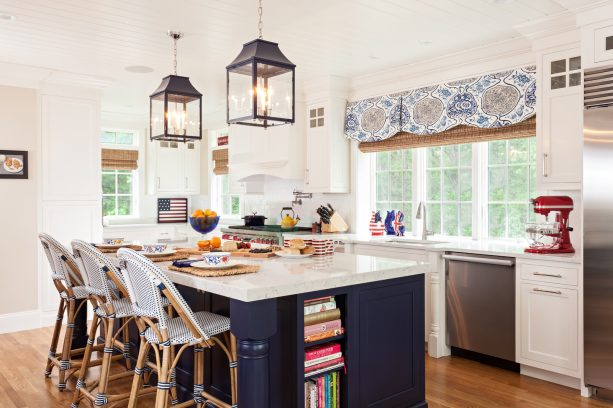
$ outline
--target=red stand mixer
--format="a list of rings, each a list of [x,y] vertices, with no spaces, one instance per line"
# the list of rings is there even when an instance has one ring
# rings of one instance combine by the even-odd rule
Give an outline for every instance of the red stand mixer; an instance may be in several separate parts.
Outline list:
[[[575,251],[570,240],[569,232],[573,230],[568,224],[569,216],[574,207],[572,198],[567,196],[540,196],[531,200],[534,212],[545,216],[548,220],[543,223],[526,223],[526,230],[530,239],[530,246],[524,250],[529,253],[551,254],[558,253],[574,253]],[[549,216],[551,212],[555,212],[555,221],[549,221]],[[550,237],[553,242],[543,242],[542,240],[545,236]]]

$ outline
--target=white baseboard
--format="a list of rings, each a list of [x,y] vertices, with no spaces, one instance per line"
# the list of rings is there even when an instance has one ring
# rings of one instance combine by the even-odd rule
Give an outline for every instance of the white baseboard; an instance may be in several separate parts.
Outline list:
[[[0,315],[0,333],[7,333],[38,328],[41,327],[41,312],[38,310],[30,310],[28,311],[19,312]]]
[[[520,365],[520,374],[535,378],[554,383],[579,390],[581,389],[581,381],[580,379],[557,373],[552,372],[537,368],[524,365]]]

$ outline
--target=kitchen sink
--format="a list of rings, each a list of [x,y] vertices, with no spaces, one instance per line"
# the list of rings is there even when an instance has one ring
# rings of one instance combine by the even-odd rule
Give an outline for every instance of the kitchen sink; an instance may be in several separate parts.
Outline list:
[[[431,245],[444,243],[446,243],[442,241],[424,240],[415,239],[407,238],[391,238],[393,239],[388,239],[383,242],[400,244],[413,245]]]

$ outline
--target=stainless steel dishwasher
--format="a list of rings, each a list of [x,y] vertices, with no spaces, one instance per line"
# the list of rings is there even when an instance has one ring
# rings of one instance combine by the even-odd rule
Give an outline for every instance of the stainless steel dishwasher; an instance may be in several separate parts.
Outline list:
[[[515,362],[515,259],[511,258],[477,255],[461,253],[446,253],[443,257],[446,262],[446,320],[448,345],[456,348]]]

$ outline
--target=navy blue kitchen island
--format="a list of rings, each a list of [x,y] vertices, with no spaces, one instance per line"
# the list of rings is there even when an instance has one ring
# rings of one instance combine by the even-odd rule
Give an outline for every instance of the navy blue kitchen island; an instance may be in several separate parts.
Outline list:
[[[332,341],[341,345],[345,368],[337,368],[339,384],[338,406],[345,408],[389,408],[428,407],[425,400],[424,301],[424,277],[427,267],[426,263],[347,254],[337,254],[328,257],[297,260],[278,259],[244,262],[261,264],[261,270],[253,274],[214,278],[202,278],[178,272],[167,271],[194,310],[205,310],[231,316],[231,329],[238,341],[238,407],[243,408],[300,408],[305,406],[305,348]],[[333,296],[341,314],[344,332],[333,338],[304,344],[304,310],[305,300]],[[205,357],[205,386],[213,395],[228,401],[230,389],[227,360],[218,350],[210,350]],[[177,381],[180,394],[185,400],[191,396],[193,365],[192,353],[185,353],[177,369]],[[134,350],[138,349],[138,334],[133,333]]]

